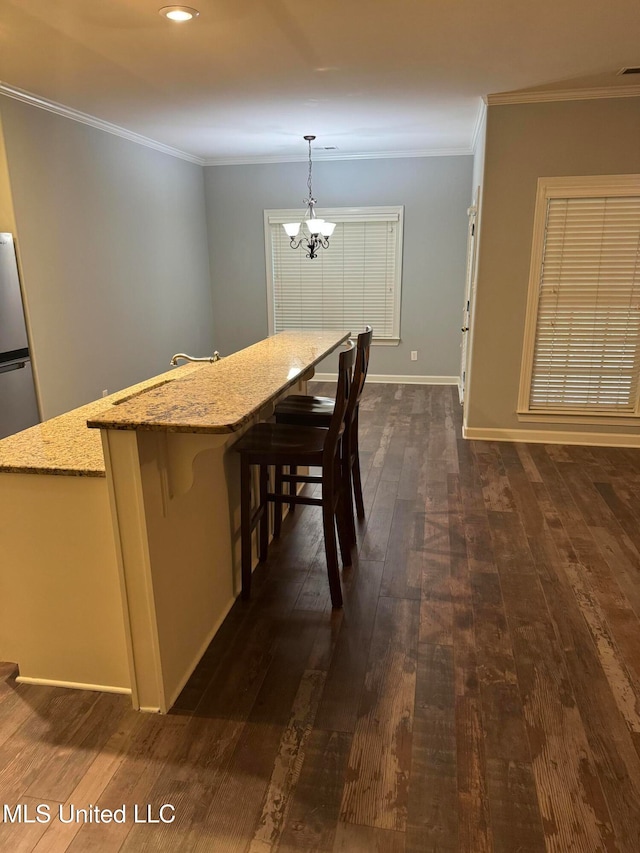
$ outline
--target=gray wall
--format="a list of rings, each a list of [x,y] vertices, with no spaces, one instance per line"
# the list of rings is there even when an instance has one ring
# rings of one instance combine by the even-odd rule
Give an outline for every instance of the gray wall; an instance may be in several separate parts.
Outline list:
[[[313,189],[321,207],[393,205],[405,206],[401,332],[402,343],[397,347],[376,347],[372,352],[370,371],[375,374],[458,376],[460,363],[460,328],[466,256],[467,208],[470,202],[473,160],[471,156],[313,162]],[[263,209],[301,208],[306,193],[307,163],[205,167],[205,179],[215,323],[215,347],[228,354],[267,336],[267,309]],[[410,362],[410,350],[418,350],[418,362]]]
[[[0,106],[17,234],[43,418],[47,418],[99,397],[103,389],[114,391],[164,371],[174,351],[208,354],[213,345],[211,300],[203,174],[202,168],[102,131],[7,98],[0,98]]]
[[[561,431],[574,430],[574,425],[519,423],[516,413],[524,331],[535,204],[538,177],[640,173],[640,97],[605,100],[490,106],[488,112],[481,229],[470,380],[466,398],[467,425],[471,428],[513,430],[539,428]],[[579,431],[616,432],[616,427],[581,426]]]

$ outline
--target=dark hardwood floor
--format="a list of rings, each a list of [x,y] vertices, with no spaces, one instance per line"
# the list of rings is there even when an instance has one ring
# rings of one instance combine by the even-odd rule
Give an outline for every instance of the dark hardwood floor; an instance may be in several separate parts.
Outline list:
[[[237,602],[168,717],[132,713],[127,697],[16,685],[13,665],[0,665],[0,804],[50,805],[51,823],[0,824],[1,851],[222,851],[338,851],[345,853],[604,851],[640,852],[640,450],[469,442],[462,440],[456,388],[367,385],[361,412],[361,442],[367,521],[359,528],[359,557],[343,575],[344,609],[334,613],[330,606],[319,510],[307,506],[286,519],[281,540],[271,547],[269,561],[256,570],[250,603]],[[126,824],[62,823],[56,818],[61,803],[66,816],[70,807],[129,808]],[[173,823],[133,823],[133,804],[156,819],[163,803],[176,808]]]

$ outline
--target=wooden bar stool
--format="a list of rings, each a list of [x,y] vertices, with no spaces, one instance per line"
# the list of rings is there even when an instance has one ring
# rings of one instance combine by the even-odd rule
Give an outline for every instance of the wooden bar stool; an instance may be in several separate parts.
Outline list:
[[[347,349],[340,353],[338,378],[334,410],[328,424],[323,428],[267,422],[259,423],[249,429],[232,448],[241,455],[241,539],[242,561],[242,597],[246,599],[250,595],[252,560],[251,535],[259,523],[259,558],[262,562],[267,557],[268,539],[268,502],[275,502],[281,513],[283,503],[318,505],[322,507],[325,550],[332,605],[336,608],[343,606],[337,554],[336,531],[337,526],[343,565],[351,565],[348,522],[346,510],[349,494],[345,489],[342,462],[342,443],[345,432],[345,421],[356,349],[351,340]],[[300,466],[321,468],[321,477],[293,474],[287,475],[291,495],[268,491],[268,465],[273,465],[282,470],[282,465],[296,469]],[[315,498],[298,495],[295,490],[296,482],[322,482],[322,498]],[[251,468],[254,464],[260,468],[258,507],[251,511]]]
[[[357,516],[360,520],[365,518],[359,456],[358,427],[359,404],[368,369],[373,330],[371,326],[366,326],[365,331],[359,334],[357,340],[357,353],[345,421],[346,429],[343,461],[346,465],[345,476],[349,485],[347,492],[349,530],[351,538],[355,543],[355,529],[350,494],[353,487]],[[332,418],[335,402],[332,398],[303,395],[291,395],[276,405],[274,412],[277,423],[304,426],[327,426]],[[290,478],[282,473],[282,469],[276,469],[275,492],[281,491],[284,483]],[[279,535],[282,512],[277,505],[274,526],[274,535]],[[290,473],[295,476],[295,469]]]

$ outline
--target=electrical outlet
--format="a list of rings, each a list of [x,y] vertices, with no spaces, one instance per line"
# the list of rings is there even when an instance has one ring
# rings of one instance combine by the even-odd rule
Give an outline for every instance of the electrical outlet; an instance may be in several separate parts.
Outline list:
[[[102,397],[105,397],[109,395],[108,389],[104,389],[102,392]]]
[[[411,356],[410,356],[412,361],[417,361],[418,355],[417,351],[411,351]]]

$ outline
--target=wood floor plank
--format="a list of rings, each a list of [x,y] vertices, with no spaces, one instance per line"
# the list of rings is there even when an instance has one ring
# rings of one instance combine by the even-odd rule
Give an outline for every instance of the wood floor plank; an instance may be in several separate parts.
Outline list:
[[[471,571],[465,529],[465,501],[461,475],[448,475],[449,549],[453,598],[453,628],[456,762],[457,774],[457,849],[461,851],[490,851],[492,843],[489,803],[486,781],[486,749],[487,733],[481,688],[483,680],[481,661],[484,650],[476,634],[477,628],[473,602],[473,575]],[[474,520],[479,521],[484,513],[483,508]],[[495,578],[495,572],[488,575]]]
[[[387,544],[381,590],[381,595],[403,598],[419,599],[421,592],[422,568],[420,560],[420,553],[423,547],[425,516],[424,511],[416,509],[415,502],[396,499]]]
[[[640,799],[640,766],[631,733],[620,715],[587,626],[576,600],[571,594],[570,585],[562,569],[562,561],[557,559],[550,552],[541,568],[549,575],[552,593],[547,598],[556,631],[560,638],[574,697],[598,772],[598,777],[607,801],[618,849],[625,851],[635,850],[640,842],[640,814],[638,810]]]
[[[352,738],[349,733],[314,730],[310,735],[306,745],[304,763],[278,847],[279,853],[296,853],[300,851],[319,853],[333,849],[349,752]]]
[[[188,720],[183,716],[160,717],[146,715],[137,731],[137,735],[128,748],[126,755],[96,803],[102,809],[118,809],[126,805],[130,819],[123,823],[83,823],[66,849],[72,853],[93,853],[97,851],[120,851],[128,835],[135,827],[132,817],[134,805],[151,805],[156,810],[162,804],[151,800],[150,795],[159,773],[164,769],[167,758],[175,748],[175,742],[184,736]]]
[[[24,796],[19,799],[21,810],[19,818],[15,808],[18,804],[11,804],[11,817],[7,815],[0,823],[0,849],[17,853],[31,853],[47,830],[49,825],[48,821],[55,825],[58,821],[59,802],[45,799]],[[11,822],[12,816],[17,822]]]
[[[39,709],[37,713],[29,715],[24,722],[0,748],[0,803],[15,803],[25,793],[60,747],[64,747],[71,742],[75,733],[97,701],[100,694],[87,691],[77,693],[61,688],[56,688],[45,693],[47,700]]]
[[[303,674],[296,696],[293,701],[289,722],[282,736],[267,789],[265,795],[258,823],[248,849],[248,853],[269,853],[279,842],[285,819],[300,773],[304,761],[306,744],[312,729],[326,675],[323,671],[308,671]]]
[[[118,729],[109,739],[101,750],[95,757],[87,770],[67,799],[62,805],[64,815],[69,816],[71,806],[82,807],[78,804],[90,805],[98,803],[105,789],[123,762],[135,736],[145,718],[130,709],[121,720]],[[55,820],[48,825],[44,834],[34,848],[34,853],[58,853],[68,848],[81,826],[79,823],[65,823]]]
[[[86,716],[66,744],[60,744],[26,791],[26,796],[61,802],[65,802],[84,776],[95,758],[118,728],[122,719],[130,715],[129,698],[114,694],[101,694]]]
[[[322,616],[312,611],[294,610],[279,634],[273,647],[271,660],[261,687],[256,697],[248,718],[252,722],[262,722],[286,725],[303,676],[308,667],[309,659]]]
[[[519,682],[523,695],[524,712],[532,754],[532,768],[538,791],[547,847],[549,851],[582,850],[615,850],[615,842],[611,820],[595,765],[572,690],[564,659],[557,647],[552,626],[529,622],[516,626],[513,632]]]
[[[502,759],[490,758],[487,761],[487,781],[491,805],[491,813],[494,853],[544,853],[547,849],[539,809],[533,773],[530,765]]]
[[[385,561],[389,537],[392,525],[396,501],[397,483],[380,482],[376,491],[376,496],[367,518],[366,531],[360,550],[360,558],[369,561]]]
[[[458,821],[457,817],[458,791],[456,756],[455,694],[453,648],[428,644],[420,644],[418,655],[415,710],[411,754],[411,782],[409,791],[406,832],[407,830],[407,850],[457,850]]]
[[[316,728],[332,731],[353,733],[356,725],[361,694],[366,677],[369,657],[369,648],[375,620],[383,567],[382,563],[360,561],[352,587],[347,591],[344,600],[343,617],[315,722]]]
[[[190,849],[204,853],[210,851],[212,837],[226,851],[233,853],[247,850],[248,844],[253,836],[260,818],[265,797],[285,728],[279,725],[250,723],[245,726],[233,756],[233,760],[223,772],[221,782],[209,802],[209,810],[200,825],[192,827],[189,842]]]
[[[3,700],[0,704],[0,747],[18,731],[30,716],[38,713],[40,708],[45,708],[54,698],[58,693],[57,689],[28,684],[15,683],[15,664],[7,664],[8,675],[3,678]]]
[[[420,562],[422,570],[421,589],[419,638],[420,643],[453,646],[453,617],[452,584],[448,548],[443,552],[435,551],[413,552],[408,555],[408,559],[413,559]]]
[[[499,512],[513,512],[515,508],[513,495],[499,451],[499,444],[492,442],[476,442],[473,447],[476,466],[479,473],[485,505],[488,510]]]
[[[341,809],[341,820],[386,829],[404,829],[406,825],[416,671],[417,640],[419,613],[418,603],[405,599],[380,598],[372,637],[370,658],[353,739]]]
[[[381,829],[340,822],[338,826],[333,849],[333,853],[405,853],[405,835],[401,832]]]
[[[480,700],[470,696],[457,696],[456,701],[456,728],[458,787],[458,827],[459,851],[467,853],[490,853],[493,849],[493,833],[490,814],[490,802],[486,779],[487,774],[483,719]]]

